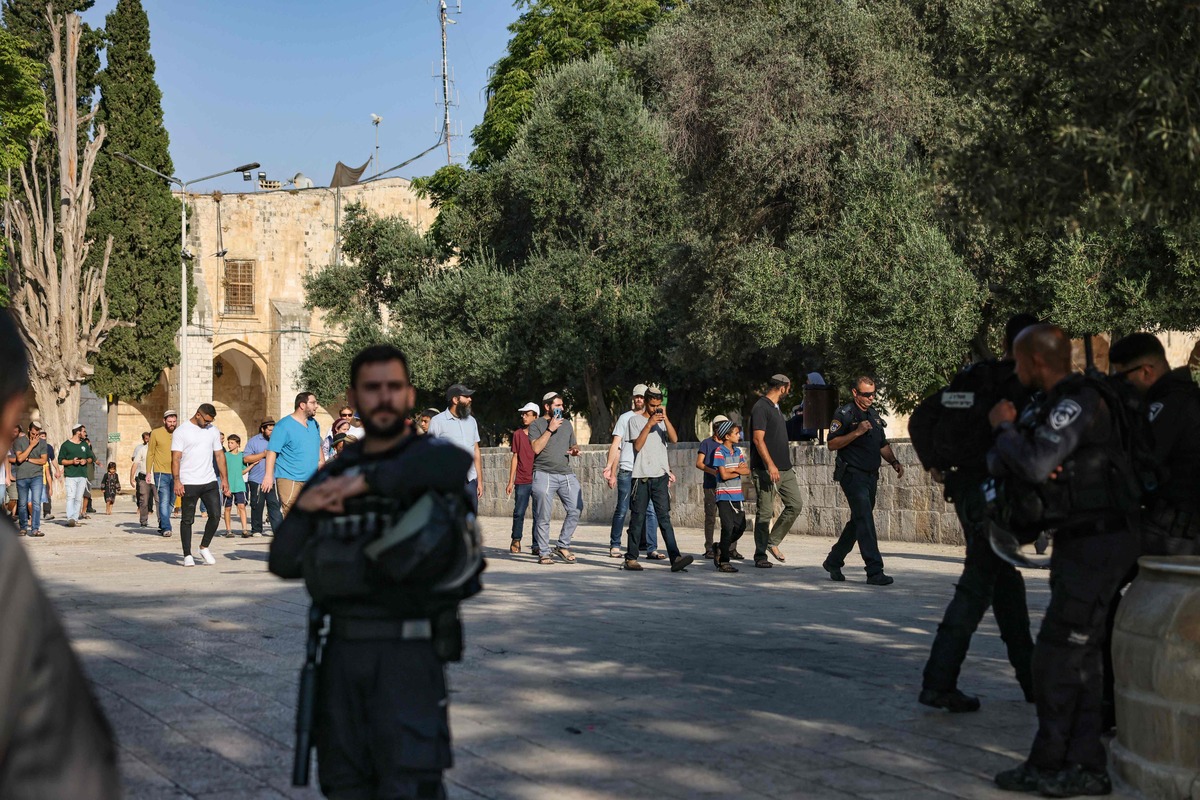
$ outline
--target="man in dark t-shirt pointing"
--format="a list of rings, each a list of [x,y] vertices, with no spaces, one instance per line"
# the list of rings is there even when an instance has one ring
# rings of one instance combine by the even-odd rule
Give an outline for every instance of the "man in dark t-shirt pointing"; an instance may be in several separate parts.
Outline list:
[[[802,508],[801,494],[791,461],[785,420],[779,406],[785,396],[790,393],[791,383],[787,375],[775,374],[768,381],[766,393],[758,399],[752,409],[749,422],[751,475],[757,496],[757,506],[754,530],[755,549],[754,560],[756,568],[768,568],[772,566],[767,557],[768,552],[781,563],[786,559],[778,546],[790,530]],[[782,501],[783,509],[772,528],[771,521],[777,499]]]

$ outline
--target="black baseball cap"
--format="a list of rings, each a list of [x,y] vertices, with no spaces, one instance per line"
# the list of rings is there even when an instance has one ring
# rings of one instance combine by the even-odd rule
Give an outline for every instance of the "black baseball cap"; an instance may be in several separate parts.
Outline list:
[[[469,397],[473,395],[475,390],[471,389],[460,383],[456,383],[448,388],[446,392],[446,397],[447,401],[457,396],[464,396]]]

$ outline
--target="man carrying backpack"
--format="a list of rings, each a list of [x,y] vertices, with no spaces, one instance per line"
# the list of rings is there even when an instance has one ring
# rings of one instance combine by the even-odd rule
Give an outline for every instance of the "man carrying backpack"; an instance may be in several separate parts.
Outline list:
[[[1013,340],[1024,329],[1038,322],[1032,315],[1022,314],[1012,317],[1006,326],[1004,359],[979,362],[961,371],[947,387],[924,401],[910,419],[910,435],[923,465],[945,486],[946,497],[952,501],[964,533],[966,552],[962,573],[935,637],[924,672],[920,703],[954,712],[973,712],[980,708],[979,698],[960,692],[957,682],[972,636],[990,605],[1015,672],[1027,700],[1033,701],[1031,666],[1033,647],[1024,580],[1019,570],[994,554],[989,543],[983,483],[987,477],[986,455],[993,439],[987,414],[999,400],[1008,400],[1019,410],[1028,405],[1030,394],[1017,378],[1012,354]]]
[[[314,604],[310,617],[309,657],[302,673],[293,784],[307,785],[309,742],[316,742],[321,790],[329,797],[446,798],[441,773],[452,764],[444,663],[461,658],[462,630],[457,614],[458,603],[480,590],[481,551],[471,511],[474,499],[464,489],[473,458],[467,451],[434,437],[415,434],[408,425],[414,394],[404,354],[391,345],[375,345],[356,354],[350,369],[349,403],[360,412],[366,438],[347,446],[306,484],[271,544],[269,569],[282,578],[304,578]],[[327,642],[321,650],[323,615],[328,614]]]
[[[1095,378],[1072,372],[1070,339],[1057,326],[1041,324],[1025,329],[1015,340],[1016,373],[1024,386],[1045,393],[1019,417],[1014,403],[1001,400],[988,415],[997,437],[987,457],[990,474],[1005,482],[1006,496],[1040,501],[1044,518],[1055,520],[1055,541],[1050,568],[1051,598],[1037,638],[1032,665],[1038,728],[1027,761],[994,777],[1000,789],[1062,797],[1111,793],[1102,730],[1103,661],[1106,617],[1119,586],[1140,553],[1139,540],[1130,520],[1141,497],[1120,477],[1129,472],[1129,456],[1123,436],[1124,409],[1112,406],[1111,396]]]

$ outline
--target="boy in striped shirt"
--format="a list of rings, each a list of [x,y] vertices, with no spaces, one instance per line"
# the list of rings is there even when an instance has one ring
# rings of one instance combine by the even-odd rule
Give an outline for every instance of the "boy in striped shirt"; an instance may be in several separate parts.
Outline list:
[[[730,554],[746,527],[746,517],[743,509],[744,497],[742,487],[742,478],[750,474],[750,469],[745,457],[737,444],[740,439],[741,427],[727,420],[717,423],[716,434],[723,444],[713,453],[712,464],[717,473],[716,503],[721,525],[720,545],[714,549],[714,563],[719,572],[734,573],[739,570],[730,563]]]

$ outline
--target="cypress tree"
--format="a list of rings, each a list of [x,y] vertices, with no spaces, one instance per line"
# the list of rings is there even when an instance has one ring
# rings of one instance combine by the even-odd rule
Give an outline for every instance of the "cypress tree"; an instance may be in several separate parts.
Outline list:
[[[135,323],[135,327],[114,329],[94,360],[95,372],[90,384],[95,392],[137,399],[151,392],[162,369],[179,359],[174,337],[179,327],[179,206],[165,180],[112,156],[114,152],[121,152],[166,175],[173,175],[168,135],[163,124],[162,95],[154,77],[155,64],[150,52],[149,22],[140,0],[121,0],[106,18],[107,64],[99,79],[101,95],[96,122],[107,125],[108,136],[95,167],[94,192],[96,207],[90,220],[96,242],[111,234],[114,239],[107,284],[111,318]]]

